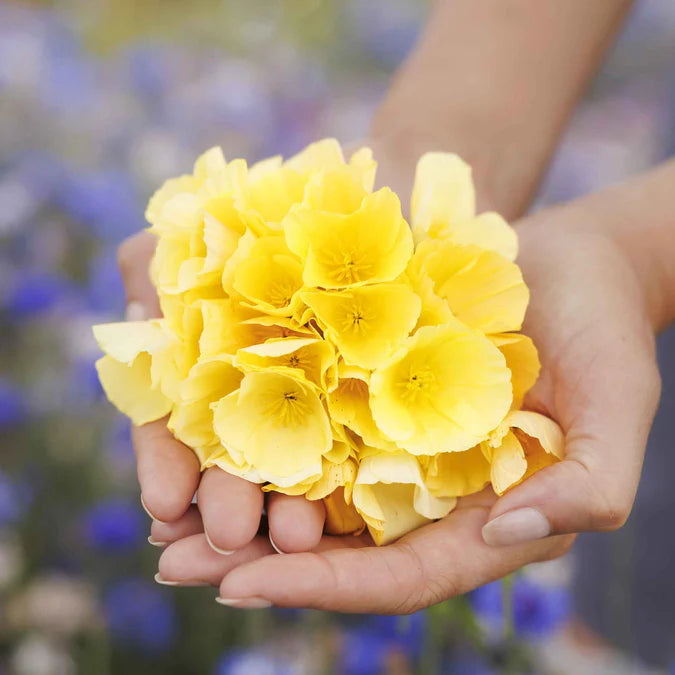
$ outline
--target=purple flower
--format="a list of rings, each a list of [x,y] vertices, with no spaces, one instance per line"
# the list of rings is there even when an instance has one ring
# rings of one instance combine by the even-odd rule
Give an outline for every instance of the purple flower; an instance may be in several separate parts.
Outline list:
[[[136,549],[145,540],[146,519],[139,505],[124,499],[113,498],[97,503],[82,517],[82,532],[88,544],[93,548],[99,551],[113,552],[118,551],[123,552]]]
[[[75,287],[69,280],[60,275],[45,271],[35,270],[30,270],[17,273],[3,303],[3,309],[18,319],[29,318],[52,311],[60,305],[71,303],[75,296]]]
[[[569,616],[571,612],[571,597],[567,589],[555,586],[543,586],[535,583],[525,577],[520,577],[514,582],[513,591],[514,625],[517,634],[527,637],[542,637],[555,631]]]
[[[110,252],[93,259],[89,266],[89,276],[87,284],[87,297],[90,308],[95,311],[121,315],[124,309],[124,290],[121,276],[114,253]]]
[[[130,578],[116,582],[110,586],[103,599],[103,610],[107,626],[114,641],[119,644],[152,654],[161,652],[170,648],[178,630],[178,617],[170,595],[166,591],[141,579]]]
[[[18,522],[30,504],[31,498],[30,492],[25,485],[13,480],[7,474],[0,472],[0,526],[10,525]]]
[[[144,225],[141,206],[130,178],[125,172],[109,170],[87,173],[72,173],[65,182],[64,189],[58,194],[58,200],[61,206],[72,219],[87,226],[95,233],[104,239],[116,241],[141,229]]]
[[[297,675],[300,671],[292,665],[274,658],[261,650],[234,649],[226,652],[215,665],[212,675],[249,675],[253,673],[257,675]]]
[[[571,600],[569,592],[564,587],[539,585],[523,575],[514,580],[512,587],[513,622],[516,633],[526,638],[540,637],[554,632],[569,615],[571,608]],[[497,581],[477,588],[468,595],[469,602],[478,616],[493,629],[502,629],[504,624],[504,597],[503,582]]]
[[[385,616],[373,615],[356,627],[344,630],[339,672],[345,675],[368,675],[385,672],[390,658],[395,654],[401,654],[412,662],[416,661],[422,653],[427,622],[426,612],[418,612],[408,616]]]
[[[0,378],[0,429],[18,425],[26,419],[28,414],[28,409],[23,391],[15,385],[4,379]]]

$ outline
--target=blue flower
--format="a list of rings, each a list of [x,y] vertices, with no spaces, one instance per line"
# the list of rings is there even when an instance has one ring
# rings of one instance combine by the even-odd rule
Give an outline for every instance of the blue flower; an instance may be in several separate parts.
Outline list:
[[[170,648],[177,633],[178,625],[178,617],[170,595],[166,591],[141,579],[131,578],[116,582],[110,586],[103,599],[103,610],[107,626],[114,641],[122,645],[152,654],[161,652]]]
[[[136,549],[145,539],[146,519],[140,507],[134,502],[122,499],[113,498],[95,504],[83,517],[82,522],[83,535],[90,546],[99,551],[126,551]]]
[[[19,521],[29,505],[31,500],[30,492],[25,485],[11,479],[7,474],[0,472],[0,527],[13,524]]]
[[[75,220],[87,226],[105,240],[116,241],[143,228],[144,224],[141,208],[133,185],[128,175],[121,171],[108,170],[88,173],[73,173],[67,178],[63,189],[58,196],[59,205]]]
[[[68,304],[75,297],[74,286],[70,281],[61,275],[39,270],[28,270],[17,274],[3,302],[5,310],[18,319],[29,318],[52,311],[60,305]]]
[[[557,586],[549,586],[536,583],[524,576],[519,576],[514,581],[512,587],[513,622],[516,633],[526,638],[540,637],[554,632],[569,615],[571,608],[571,598],[567,589]],[[468,594],[469,602],[476,613],[492,630],[502,630],[504,625],[504,597],[503,582],[497,581],[478,588]]]
[[[19,388],[5,379],[0,378],[0,429],[18,425],[26,419],[28,414],[28,408],[23,391]]]
[[[216,664],[213,671],[213,675],[249,675],[253,673],[257,675],[298,675],[301,671],[285,661],[281,661],[260,650],[234,649],[226,652]]]
[[[411,662],[417,661],[422,653],[427,622],[426,612],[418,612],[409,616],[383,616],[375,615],[370,617],[358,626],[344,631],[340,662],[340,672],[346,675],[370,675],[385,672],[390,659],[396,654],[402,655]]]
[[[513,594],[514,624],[516,633],[525,637],[542,637],[555,631],[569,616],[571,612],[571,598],[568,589],[556,586],[544,586],[536,584],[525,577],[520,577],[513,583]]]
[[[166,50],[154,45],[147,44],[135,46],[128,51],[128,64],[132,83],[140,93],[152,101],[156,101],[165,91],[170,81],[171,74],[167,60],[170,53]]]
[[[471,654],[453,655],[451,659],[442,664],[441,672],[453,675],[497,675],[497,671],[492,668],[482,659],[478,656]]]
[[[87,298],[90,308],[95,311],[121,315],[124,309],[125,300],[124,289],[121,276],[114,253],[110,252],[93,259],[89,265],[89,277],[87,283]]]

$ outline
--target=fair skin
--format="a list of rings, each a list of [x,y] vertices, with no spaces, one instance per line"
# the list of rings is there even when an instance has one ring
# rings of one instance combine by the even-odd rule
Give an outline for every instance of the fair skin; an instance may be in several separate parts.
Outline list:
[[[542,377],[526,404],[557,418],[567,436],[566,460],[536,475],[498,500],[488,492],[465,499],[450,516],[383,548],[371,547],[367,538],[322,537],[323,506],[278,494],[266,496],[270,538],[257,534],[264,499],[259,487],[213,468],[201,475],[192,451],[171,437],[162,420],[133,430],[143,501],[153,517],[152,539],[169,545],[159,562],[162,581],[220,585],[220,596],[236,606],[303,606],[346,611],[409,612],[500,577],[529,562],[557,557],[568,549],[577,531],[616,529],[628,516],[637,485],[646,437],[658,398],[658,375],[653,358],[653,330],[672,319],[674,302],[663,289],[675,289],[672,273],[672,225],[664,217],[670,197],[665,185],[673,180],[672,166],[611,193],[537,214],[518,224],[521,240],[520,264],[533,294],[525,330],[539,345],[543,366]],[[473,162],[482,201],[512,216],[524,208],[567,116],[628,4],[614,1],[591,3],[540,2],[541,13],[529,11],[523,28],[523,1],[504,3],[439,2],[423,40],[400,75],[374,123],[373,138],[384,181],[406,192],[415,158],[424,148],[453,149]],[[482,12],[483,35],[490,45],[519,45],[516,54],[553,25],[575,43],[574,59],[564,58],[567,43],[561,37],[535,58],[505,60],[499,49],[477,49],[476,56],[493,61],[475,66],[493,74],[481,97],[475,80],[448,71],[454,62],[446,50],[469,48],[476,40],[438,42],[438,32],[471,18],[471,12]],[[154,241],[143,234],[124,244],[120,257],[133,314],[157,315],[159,308],[146,272]],[[420,121],[409,107],[418,88],[430,99],[421,114],[447,116]],[[520,90],[503,116],[495,101],[505,100],[515,72]],[[435,84],[434,72],[474,95],[470,100]],[[454,111],[448,105],[459,100],[480,101],[479,110]],[[556,96],[535,95],[555,76]],[[642,223],[653,223],[649,239],[635,234]],[[386,140],[404,132],[408,143],[403,148]],[[522,525],[533,512],[539,529]],[[498,516],[515,513],[516,521],[496,520]],[[270,537],[285,556],[274,555]],[[189,504],[196,489],[199,508]]]

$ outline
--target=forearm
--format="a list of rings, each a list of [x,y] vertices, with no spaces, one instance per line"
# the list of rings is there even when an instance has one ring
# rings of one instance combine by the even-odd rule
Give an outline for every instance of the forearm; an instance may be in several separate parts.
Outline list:
[[[391,88],[374,121],[373,136],[377,150],[412,168],[418,155],[429,149],[457,152],[473,166],[481,203],[512,217],[519,216],[528,205],[571,110],[594,73],[631,2],[623,0],[437,0],[417,47],[397,74]]]

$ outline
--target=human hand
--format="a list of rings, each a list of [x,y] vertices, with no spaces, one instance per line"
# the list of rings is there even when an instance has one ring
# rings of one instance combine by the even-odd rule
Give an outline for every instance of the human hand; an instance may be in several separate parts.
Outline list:
[[[166,418],[132,429],[132,437],[137,459],[142,504],[153,520],[150,542],[160,547],[198,532],[218,559],[246,547],[258,533],[264,501],[261,487],[214,467],[200,474],[200,465],[192,450],[172,436],[166,425]],[[257,541],[256,550],[262,554],[274,552],[272,541],[278,550],[289,552],[309,550],[318,545],[323,529],[325,514],[322,502],[310,502],[302,498],[273,493],[266,497],[269,536]],[[155,237],[148,233],[140,233],[125,241],[120,248],[118,257],[127,295],[127,319],[137,320],[160,316],[161,312],[155,291],[148,274],[149,266],[155,247]],[[197,505],[190,504],[196,491]]]
[[[646,438],[658,399],[659,379],[654,357],[653,336],[641,283],[626,256],[609,237],[575,227],[586,215],[563,207],[536,215],[520,224],[521,245],[520,263],[533,297],[524,331],[538,343],[543,368],[541,378],[525,404],[558,420],[566,434],[566,460],[544,469],[499,499],[487,491],[461,500],[456,510],[442,520],[422,528],[383,548],[372,547],[367,537],[324,537],[314,552],[266,557],[258,542],[230,559],[216,558],[198,533],[168,547],[160,561],[161,576],[182,583],[197,579],[219,585],[224,603],[246,608],[273,604],[286,607],[308,607],[351,612],[401,613],[414,611],[502,576],[527,563],[556,557],[567,551],[574,537],[566,534],[586,530],[610,530],[621,526],[628,516],[638,482]]]

